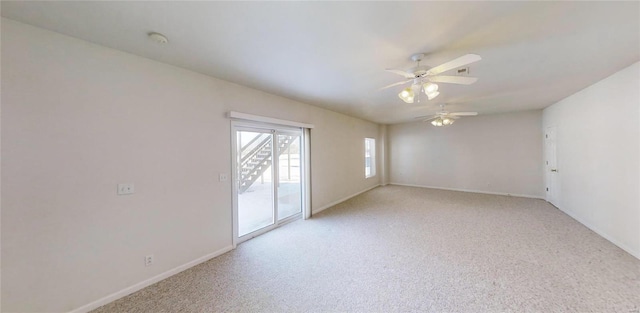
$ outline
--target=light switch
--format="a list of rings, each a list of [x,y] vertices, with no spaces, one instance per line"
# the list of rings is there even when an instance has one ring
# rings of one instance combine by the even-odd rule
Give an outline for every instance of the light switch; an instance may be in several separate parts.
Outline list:
[[[117,194],[120,195],[129,195],[134,193],[134,184],[132,183],[120,183],[122,184],[118,184],[117,190]]]
[[[219,180],[220,182],[224,182],[228,180],[228,175],[225,173],[219,173]]]

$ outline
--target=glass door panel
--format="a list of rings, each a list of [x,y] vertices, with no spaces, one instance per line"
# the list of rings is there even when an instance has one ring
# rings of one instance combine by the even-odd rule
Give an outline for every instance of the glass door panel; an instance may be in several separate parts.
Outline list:
[[[238,183],[237,197],[238,213],[238,233],[240,237],[271,225],[275,224],[273,185],[274,181],[273,160],[273,136],[271,132],[237,130],[236,136]]]
[[[299,132],[297,133],[281,133],[277,134],[278,158],[278,190],[277,188],[278,201],[277,205],[278,211],[278,221],[287,218],[302,212],[301,173],[301,137]]]

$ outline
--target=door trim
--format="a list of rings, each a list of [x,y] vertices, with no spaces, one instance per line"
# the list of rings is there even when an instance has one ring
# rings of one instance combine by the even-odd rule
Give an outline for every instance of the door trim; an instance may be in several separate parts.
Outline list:
[[[305,129],[309,129],[314,128],[314,125],[312,124],[298,122],[285,120],[274,118],[255,115],[233,111],[228,111],[228,117],[232,119],[252,121],[254,122],[263,123],[287,127],[293,127]]]
[[[545,191],[544,189],[545,196],[545,200],[558,208],[557,204],[559,197],[559,174],[557,171],[558,167],[557,144],[557,125],[550,125],[545,128],[543,136],[544,144],[544,160],[543,160]],[[556,164],[549,164],[550,158],[549,143],[551,139],[553,140],[553,159],[555,159],[551,162]],[[548,138],[551,133],[553,138]],[[547,190],[552,187],[551,191]],[[553,173],[551,172],[553,167]],[[553,185],[551,181],[551,180],[553,180]]]

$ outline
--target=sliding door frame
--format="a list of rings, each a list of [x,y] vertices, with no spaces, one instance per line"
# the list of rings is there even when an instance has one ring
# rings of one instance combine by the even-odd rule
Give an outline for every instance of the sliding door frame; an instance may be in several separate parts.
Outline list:
[[[306,128],[260,122],[231,120],[231,146],[232,158],[231,162],[232,190],[232,243],[234,248],[240,243],[265,233],[278,227],[298,219],[307,219],[310,215],[310,175],[310,168],[308,152],[309,152],[309,132]],[[238,198],[239,180],[237,159],[238,161],[237,132],[244,131],[270,132],[276,149],[272,149],[272,171],[273,181],[272,191],[273,199],[274,223],[270,225],[244,235],[240,238],[239,233]],[[302,165],[300,169],[300,174],[301,212],[278,221],[278,196],[279,164],[277,143],[279,134],[294,134],[300,134],[300,162]]]

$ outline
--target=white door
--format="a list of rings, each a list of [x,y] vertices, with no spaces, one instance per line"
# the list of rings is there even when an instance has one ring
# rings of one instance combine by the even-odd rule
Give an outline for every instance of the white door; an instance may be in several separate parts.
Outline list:
[[[551,126],[546,129],[544,137],[545,145],[545,162],[544,166],[545,170],[546,196],[547,201],[557,206],[556,204],[559,197],[558,178],[558,172],[556,150],[556,126]]]

